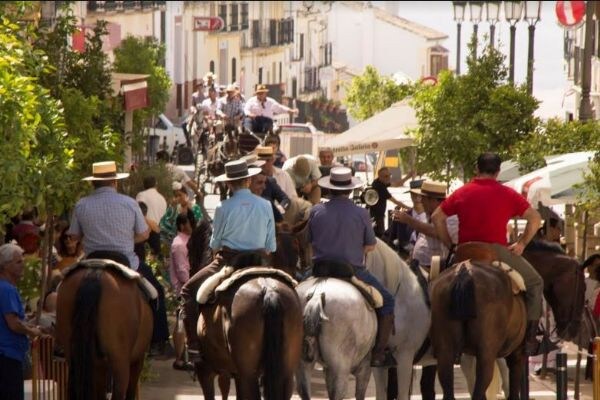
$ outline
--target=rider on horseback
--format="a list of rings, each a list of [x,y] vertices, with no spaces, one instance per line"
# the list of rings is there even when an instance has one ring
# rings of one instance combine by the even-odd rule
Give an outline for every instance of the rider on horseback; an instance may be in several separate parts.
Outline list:
[[[362,186],[360,179],[352,177],[350,168],[338,167],[332,169],[329,176],[321,178],[317,183],[331,191],[331,201],[316,205],[311,210],[309,220],[309,234],[314,253],[313,260],[316,267],[321,262],[331,261],[344,263],[351,266],[357,278],[376,288],[381,294],[383,298],[383,306],[377,309],[378,330],[375,345],[372,352],[371,365],[375,367],[391,367],[396,365],[396,361],[390,352],[385,350],[394,325],[394,298],[377,279],[366,270],[364,260],[365,254],[375,249],[376,240],[375,235],[367,211],[357,206],[349,199],[349,195],[354,189]]]
[[[244,125],[246,129],[255,133],[265,133],[273,130],[273,118],[275,114],[292,113],[297,113],[298,110],[287,107],[280,104],[274,99],[266,96],[269,90],[265,85],[258,85],[255,92],[255,96],[251,97],[246,103],[244,107],[244,111],[246,118]]]
[[[477,175],[473,180],[450,195],[433,213],[432,219],[439,237],[450,249],[452,245],[446,222],[448,216],[457,215],[459,219],[459,244],[471,241],[491,243],[499,256],[500,261],[505,262],[521,274],[525,282],[527,315],[528,320],[526,336],[526,350],[530,355],[538,349],[538,343],[536,337],[538,322],[542,313],[543,280],[533,266],[522,257],[523,250],[539,229],[541,222],[540,214],[529,204],[525,198],[510,188],[501,184],[496,180],[500,170],[501,160],[496,153],[483,153],[477,159]],[[507,227],[510,217],[521,216],[528,221],[524,232],[517,242],[507,247]]]
[[[244,115],[243,107],[243,103],[236,95],[237,89],[232,85],[228,85],[226,89],[226,94],[223,98],[219,99],[220,104],[217,113],[225,122],[225,131],[231,130],[235,130],[242,119]]]
[[[276,251],[275,228],[273,213],[269,202],[252,194],[248,188],[250,183],[250,178],[260,172],[260,168],[249,168],[244,160],[231,161],[225,165],[225,173],[214,180],[225,182],[233,193],[232,197],[224,201],[215,209],[213,233],[210,242],[210,247],[216,255],[212,263],[204,267],[198,272],[182,287],[181,294],[183,302],[182,311],[188,346],[188,351],[191,361],[200,361],[199,341],[197,331],[197,323],[200,311],[196,298],[196,293],[203,282],[222,268],[236,255],[242,252],[257,251],[267,254]]]

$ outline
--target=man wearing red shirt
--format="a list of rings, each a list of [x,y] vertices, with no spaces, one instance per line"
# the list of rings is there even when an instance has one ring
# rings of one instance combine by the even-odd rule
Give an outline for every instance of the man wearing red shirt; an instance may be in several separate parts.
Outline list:
[[[539,319],[542,313],[543,280],[537,272],[521,255],[526,246],[541,226],[541,215],[531,207],[525,198],[512,189],[501,184],[496,180],[500,169],[501,160],[497,154],[485,153],[477,158],[477,175],[473,180],[456,191],[441,204],[432,215],[432,220],[441,239],[446,246],[450,247],[452,243],[445,220],[452,215],[457,215],[459,220],[459,244],[471,241],[491,243],[498,255],[501,262],[505,262],[521,274],[525,282],[526,290],[526,302],[528,322],[526,335],[527,343],[526,351],[530,354],[537,350],[536,332]],[[525,230],[517,242],[507,246],[507,225],[510,219],[516,216],[520,216],[527,220]]]

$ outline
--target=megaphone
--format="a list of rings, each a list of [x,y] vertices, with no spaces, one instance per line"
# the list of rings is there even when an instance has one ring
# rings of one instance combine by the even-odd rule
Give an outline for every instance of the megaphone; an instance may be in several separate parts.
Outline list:
[[[364,200],[364,203],[368,205],[368,206],[372,206],[378,203],[379,199],[379,197],[378,192],[374,189],[370,187],[369,187],[364,190],[364,191],[362,196]]]

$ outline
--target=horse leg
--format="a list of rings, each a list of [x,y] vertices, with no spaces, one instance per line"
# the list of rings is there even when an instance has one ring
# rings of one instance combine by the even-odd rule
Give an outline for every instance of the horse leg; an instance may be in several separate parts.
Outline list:
[[[388,376],[388,368],[372,368],[372,370],[375,382],[376,392],[376,399],[387,399],[387,390],[389,381]]]
[[[486,392],[492,380],[494,372],[495,362],[495,356],[490,350],[477,355],[476,360],[476,376],[475,383],[472,395],[472,400],[486,400]]]
[[[395,357],[397,361],[397,386],[398,390],[397,397],[398,400],[409,400],[410,396],[410,391],[412,384],[412,380],[414,351],[399,350],[401,351],[396,352]]]
[[[355,396],[356,400],[364,400],[368,386],[371,371],[370,362],[370,357],[366,357],[355,370],[353,374],[356,380],[355,389]],[[387,379],[386,369],[382,368],[375,368],[374,371],[379,370],[384,374]],[[383,387],[384,394],[385,392],[385,384]]]
[[[286,378],[284,380],[284,384],[283,382],[284,388],[284,399],[287,400],[291,399],[294,389],[294,374],[292,373],[288,373]]]
[[[422,400],[435,400],[435,380],[437,369],[437,365],[422,366],[422,373],[420,381],[420,385],[421,393]]]
[[[203,393],[204,399],[209,400],[215,400],[214,381],[215,374],[208,368],[199,362],[195,364],[195,371],[197,376]]]
[[[112,400],[125,400],[129,383],[130,373],[130,369],[129,362],[126,357],[119,357],[111,361],[111,368],[113,381],[112,390]]]
[[[439,351],[437,355],[437,361],[438,377],[443,390],[443,400],[454,400],[454,373],[453,369],[454,361],[454,351],[452,347],[447,347],[442,350],[444,351]]]
[[[256,376],[239,376],[235,379],[236,385],[236,398],[240,400],[261,400],[260,389],[258,379]]]
[[[314,362],[310,363],[301,361],[299,366],[296,372],[296,389],[299,395],[302,400],[310,400],[311,396],[311,373],[314,367]]]
[[[505,358],[509,369],[509,394],[507,400],[518,400],[520,397],[521,382],[522,376],[524,372],[524,364],[528,361],[523,352],[522,348],[515,351]]]
[[[328,394],[330,400],[342,400],[346,392],[347,385],[348,381],[348,376],[350,375],[350,371],[340,371],[340,369],[336,368],[330,366],[327,370],[325,375]]]
[[[221,394],[223,400],[227,400],[230,388],[230,382],[231,378],[228,374],[224,373],[220,373],[218,376],[218,384]]]
[[[126,396],[126,400],[137,400],[138,381],[143,368],[143,358],[132,363],[130,367],[129,379]]]

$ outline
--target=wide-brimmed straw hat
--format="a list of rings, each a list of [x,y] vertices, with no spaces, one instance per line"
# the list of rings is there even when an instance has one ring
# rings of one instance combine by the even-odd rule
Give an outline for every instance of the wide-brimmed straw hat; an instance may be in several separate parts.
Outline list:
[[[225,90],[227,92],[236,92],[238,90],[233,84],[229,84],[229,86],[228,84]]]
[[[335,167],[330,170],[330,175],[323,177],[318,180],[318,185],[324,188],[336,190],[348,190],[358,188],[363,186],[363,182],[358,178],[352,176],[352,169],[345,167]]]
[[[255,154],[249,154],[245,156],[240,158],[240,159],[245,161],[247,163],[248,167],[254,167],[261,168],[266,162],[266,161],[259,159],[259,157]]]
[[[264,93],[269,92],[269,89],[263,84],[259,84],[256,88],[255,93]]]
[[[129,173],[117,173],[117,169],[115,161],[106,161],[102,162],[93,163],[92,168],[92,175],[82,179],[88,181],[99,181],[114,180],[123,179],[129,177]]]
[[[257,146],[255,150],[256,154],[259,159],[270,159],[274,157],[274,152],[272,147],[270,146]]]
[[[245,159],[241,159],[239,160],[232,161],[225,164],[225,173],[215,178],[215,182],[219,182],[232,181],[247,178],[259,174],[262,170],[259,168],[248,168],[248,165]]]
[[[421,187],[416,189],[411,189],[410,192],[423,196],[442,199],[446,197],[447,187],[446,183],[428,180],[423,182]]]

